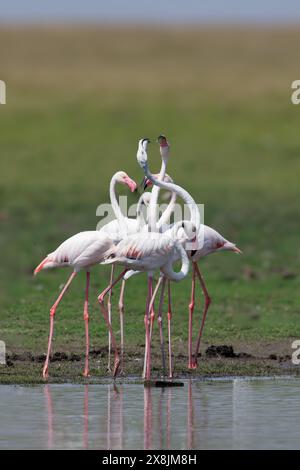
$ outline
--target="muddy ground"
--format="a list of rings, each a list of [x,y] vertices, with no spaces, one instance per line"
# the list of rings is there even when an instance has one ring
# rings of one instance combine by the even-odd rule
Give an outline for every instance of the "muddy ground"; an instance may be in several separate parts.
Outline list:
[[[286,375],[300,375],[300,367],[292,363],[291,354],[287,354],[286,343],[275,343],[251,345],[243,344],[243,349],[229,345],[209,345],[199,357],[197,370],[191,372],[187,368],[187,356],[181,353],[175,357],[174,379],[191,377],[198,378],[236,376],[263,376]],[[76,383],[100,383],[112,377],[107,368],[107,348],[90,350],[90,367],[91,377],[87,379],[82,376],[84,364],[84,356],[76,353],[56,352],[52,355],[49,373],[49,383],[63,383],[67,382]],[[29,384],[44,383],[41,374],[45,354],[35,355],[29,352],[7,353],[7,364],[0,366],[0,384]],[[118,380],[141,380],[143,350],[130,352],[125,355],[124,362],[124,370],[118,375]],[[160,354],[152,354],[152,372],[153,378],[161,378],[162,374]]]

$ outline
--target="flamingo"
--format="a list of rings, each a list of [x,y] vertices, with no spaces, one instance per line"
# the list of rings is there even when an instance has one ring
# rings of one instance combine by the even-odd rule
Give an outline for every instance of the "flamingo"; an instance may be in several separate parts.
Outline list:
[[[155,185],[152,190],[148,218],[148,232],[157,232],[157,230],[162,229],[172,213],[174,208],[174,195],[176,201],[176,193],[172,193],[171,200],[166,210],[161,217],[157,225],[156,218],[158,197],[160,189],[159,186]],[[165,180],[167,162],[169,157],[169,150],[170,146],[165,136],[160,134],[157,140],[160,145],[160,151],[162,162],[160,171],[158,175],[153,175],[157,180]],[[148,271],[148,295],[147,302],[149,303],[153,293],[153,271]],[[153,326],[155,315],[153,305],[155,304],[151,303],[151,308],[148,313],[149,316],[148,321],[150,324],[150,343],[152,336]],[[161,315],[158,315],[158,321],[160,334],[163,363],[164,363],[163,343],[162,326],[162,320]],[[124,285],[125,280],[135,273],[132,270],[124,276],[123,285]],[[143,377],[145,377],[146,359],[147,349],[145,349],[145,353]],[[149,185],[153,183],[148,179]],[[170,288],[167,289],[170,295]],[[169,307],[170,305],[170,296],[169,298]],[[162,306],[162,300],[159,305]],[[145,143],[148,139],[144,139]],[[161,309],[158,310],[161,314]],[[164,289],[163,285],[162,289]]]
[[[159,180],[154,178],[148,167],[148,159],[146,151],[147,146],[137,154],[138,163],[144,171],[147,181],[149,180],[155,185],[161,188],[174,192],[181,197],[189,208],[191,216],[191,222],[194,224],[196,233],[200,233],[200,214],[196,203],[189,193],[179,186],[174,184]],[[172,377],[172,369],[171,336],[171,320],[172,316],[171,305],[171,290],[169,282],[168,285],[168,328],[169,350],[169,376]],[[161,309],[158,316],[159,321],[161,344],[163,359],[163,364],[164,362],[162,330],[162,324]],[[162,282],[162,291],[161,296],[163,296],[163,292],[166,280],[161,277],[158,282],[155,292],[156,294],[159,286]],[[169,153],[161,152],[162,160],[165,167]],[[195,243],[198,237],[194,237],[193,240],[195,248],[198,247],[198,243]],[[165,136],[163,141],[161,138],[160,146],[166,142]],[[165,233],[172,229],[170,227]],[[160,306],[162,306],[162,299],[160,302]]]
[[[147,154],[146,152],[149,139],[141,139],[138,146],[137,159],[139,164],[144,170],[147,177],[155,184],[159,185],[175,192],[183,198],[190,208],[192,216],[190,221],[180,221],[164,233],[153,232],[149,238],[149,233],[141,233],[133,235],[122,240],[117,246],[112,248],[107,254],[107,258],[103,264],[113,263],[120,264],[126,267],[115,281],[109,284],[107,288],[99,295],[98,299],[104,315],[107,317],[107,312],[103,304],[105,296],[120,279],[125,275],[129,268],[139,271],[153,272],[158,269],[164,274],[167,279],[173,280],[178,282],[186,277],[189,265],[187,255],[181,244],[188,240],[195,240],[195,235],[200,225],[200,214],[194,200],[184,189],[177,185],[156,180],[150,172],[147,163]],[[153,304],[151,297],[151,287],[149,277],[148,280],[148,292],[145,317],[144,318],[146,330],[146,346],[147,354],[146,379],[150,379],[150,362],[149,311],[150,313],[149,305]],[[182,266],[179,273],[174,272],[172,265],[177,259],[181,259]],[[168,156],[162,155],[164,161]]]
[[[202,239],[203,243],[201,247],[197,249],[188,251],[188,255],[192,262],[192,276],[191,299],[189,306],[189,328],[188,351],[189,358],[188,363],[188,369],[195,369],[197,366],[197,359],[200,347],[200,343],[208,310],[211,302],[211,298],[208,293],[204,279],[198,265],[198,261],[209,254],[224,251],[231,251],[240,254],[242,253],[235,243],[230,242],[214,229],[204,224],[200,225],[197,237],[198,240]],[[205,301],[201,323],[197,340],[195,353],[193,358],[192,351],[192,324],[195,301],[195,283],[196,275],[199,280]],[[144,183],[144,187],[149,187],[152,181],[145,176]],[[170,344],[170,324],[168,324],[169,346],[169,359],[171,354]],[[175,206],[176,198],[172,192],[173,201],[172,202]],[[171,314],[168,311],[168,318]],[[169,311],[170,309],[170,300],[169,301]],[[170,284],[167,289],[170,290]],[[168,294],[170,299],[170,291]],[[166,186],[161,186],[166,189]]]
[[[211,298],[206,287],[205,281],[198,265],[199,260],[212,253],[215,253],[223,251],[231,251],[240,254],[243,252],[236,246],[236,244],[229,241],[214,229],[206,225],[203,225],[203,244],[201,248],[195,250],[191,250],[188,254],[192,262],[192,276],[191,299],[189,306],[189,354],[188,369],[197,369],[197,360],[199,352],[201,339],[207,314],[211,302]],[[197,275],[205,300],[201,324],[198,335],[194,357],[192,357],[192,328],[193,314],[195,302],[195,281]]]
[[[148,219],[148,230],[153,232],[160,231],[164,231],[171,227],[167,224],[174,209],[176,200],[176,192],[171,192],[171,199],[166,209],[161,216],[158,222],[156,222],[158,198],[160,187],[154,184],[151,195]],[[169,156],[170,145],[165,136],[161,134],[158,136],[157,141],[160,146],[160,152],[162,160],[161,168],[159,174],[152,176],[158,180],[163,180],[167,182],[173,183],[172,179],[166,172],[167,163]],[[148,322],[150,322],[150,343],[151,343],[154,319],[155,315],[153,306],[155,302],[150,302],[153,292],[153,272],[148,272],[148,297],[147,301],[151,307],[148,312],[149,316]],[[162,327],[162,309],[165,284],[163,280],[161,297],[159,303],[158,315],[157,319],[159,327],[163,367],[165,371],[165,366],[164,345]],[[170,323],[172,315],[171,306],[171,296],[170,281],[168,281],[168,330],[170,336]],[[147,348],[145,348],[145,353],[143,375],[144,379],[146,374],[147,354]],[[123,283],[132,275],[138,273],[133,271],[125,273]],[[144,189],[154,183],[145,177]],[[169,340],[169,353],[171,349],[171,344]],[[171,354],[169,354],[169,363],[171,362]],[[147,343],[147,338],[145,342]]]
[[[154,186],[152,190],[150,204],[149,208],[148,223],[148,232],[157,232],[156,218],[158,197],[160,189],[158,186]],[[164,135],[160,135],[157,139],[160,145],[160,152],[162,160],[161,168],[159,173],[156,178],[159,180],[163,180],[165,176],[167,163],[169,156],[169,143]],[[148,275],[148,294],[147,303],[149,303],[153,293],[153,272],[149,270]],[[154,320],[155,314],[153,306],[153,302],[151,308],[147,313],[148,318],[148,322],[150,325],[150,344],[151,340]],[[161,318],[162,317],[158,316],[158,320],[160,333],[162,354],[163,354],[163,363],[164,361],[163,347],[162,338],[162,329]],[[145,379],[146,369],[146,360],[147,348],[145,348],[145,354],[143,376]],[[145,143],[145,152],[149,140],[144,139]],[[172,205],[169,203],[169,207],[171,210]],[[144,151],[141,147],[140,152]]]
[[[154,185],[152,191],[149,212],[149,217],[148,230],[151,232],[162,231],[166,230],[171,226],[164,226],[169,219],[174,209],[176,198],[176,192],[170,193],[172,194],[170,202],[167,208],[157,223],[157,206],[160,189],[159,185]],[[159,143],[162,162],[160,172],[158,175],[153,175],[156,180],[170,182],[174,182],[166,173],[166,169],[169,156],[170,145],[165,136],[161,134],[158,136],[157,141]],[[165,282],[163,280],[161,296],[159,303],[158,315],[157,319],[159,327],[160,340],[163,365],[163,369],[165,372],[165,365],[164,346],[162,326],[162,309],[165,286]],[[149,311],[150,333],[150,344],[152,339],[152,334],[155,315],[153,303],[150,303],[151,307]],[[170,281],[168,281],[168,304],[169,308],[167,317],[171,319],[172,311],[171,313]],[[150,287],[149,290],[149,299],[153,293],[153,273],[149,272],[148,275]],[[143,377],[145,378],[147,358],[146,360],[147,348],[145,350]],[[145,184],[148,185],[154,184],[148,179]]]
[[[34,276],[42,270],[58,267],[70,266],[73,270],[72,273],[52,307],[50,309],[50,330],[48,344],[47,354],[43,370],[43,377],[48,379],[48,372],[54,326],[54,319],[57,308],[74,278],[80,270],[86,270],[86,283],[84,309],[83,315],[85,323],[86,346],[84,376],[89,376],[89,330],[88,323],[89,319],[88,308],[88,303],[90,279],[90,269],[93,265],[98,264],[105,259],[106,252],[114,246],[114,242],[107,234],[97,230],[80,232],[64,241],[56,250],[46,256],[46,257],[37,267],[34,271]],[[114,192],[116,183],[126,184],[132,192],[136,190],[137,186],[135,182],[123,171],[119,171],[111,178],[110,191],[112,198]],[[121,224],[124,217],[117,203],[113,206],[117,219]],[[107,327],[111,329],[110,322]]]
[[[243,252],[233,243],[224,238],[221,234],[211,227],[205,224],[201,224],[198,235],[199,240],[201,236],[203,240],[203,245],[200,249],[188,251],[188,255],[192,262],[192,276],[191,299],[189,305],[189,326],[188,353],[189,357],[188,364],[188,369],[195,369],[197,366],[197,357],[199,352],[201,339],[208,310],[211,303],[211,298],[208,292],[205,281],[198,264],[199,260],[212,253],[215,253],[223,251],[231,251],[240,254]],[[196,345],[195,355],[192,354],[192,331],[193,315],[195,303],[195,284],[196,276],[199,280],[204,297],[205,302],[203,312],[202,319]],[[169,358],[170,356],[170,330],[169,317],[173,313],[168,311]],[[145,181],[145,187],[148,187],[150,183],[147,178]],[[175,206],[175,200],[173,192],[173,203]],[[169,303],[169,311],[170,309],[170,301]],[[171,288],[168,285],[168,290]],[[170,299],[170,293],[168,293],[169,297]]]

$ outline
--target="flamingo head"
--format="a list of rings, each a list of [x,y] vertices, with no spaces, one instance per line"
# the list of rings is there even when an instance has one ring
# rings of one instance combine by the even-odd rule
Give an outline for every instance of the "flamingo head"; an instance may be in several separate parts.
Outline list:
[[[210,241],[210,251],[212,252],[225,251],[231,251],[242,255],[242,251],[236,246],[236,244],[231,242],[227,240],[221,235],[219,233],[215,232],[214,236]]]
[[[183,238],[184,236],[185,241],[194,242],[196,241],[197,231],[196,227],[194,223],[190,221],[184,220],[181,224],[181,228],[182,228],[184,233]]]
[[[169,143],[164,135],[159,135],[157,139],[158,142],[160,146],[160,152],[161,156],[163,159],[167,159],[169,156],[169,151],[170,147]]]
[[[242,254],[242,251],[236,246],[237,245],[231,242],[227,241],[225,243],[218,248],[216,249],[221,250],[228,251],[232,251],[238,254]]]
[[[140,139],[138,143],[137,158],[138,164],[144,169],[147,164],[148,159],[147,156],[147,147],[149,142],[150,144],[150,140],[147,138],[142,138],[144,139]]]
[[[242,255],[242,251],[236,246],[236,244],[231,242],[224,238],[221,234],[211,227],[206,225],[202,226],[202,232],[201,239],[203,236],[203,247],[199,250],[199,254],[201,257],[206,255],[223,251],[229,251],[237,253]]]
[[[141,199],[141,204],[146,206],[147,208],[150,204],[151,196],[151,192],[146,192],[142,194]]]
[[[127,173],[121,171],[116,174],[116,178],[119,183],[123,184],[128,186],[131,192],[135,192],[136,191],[138,186],[137,185],[135,181],[130,178],[127,174]]]

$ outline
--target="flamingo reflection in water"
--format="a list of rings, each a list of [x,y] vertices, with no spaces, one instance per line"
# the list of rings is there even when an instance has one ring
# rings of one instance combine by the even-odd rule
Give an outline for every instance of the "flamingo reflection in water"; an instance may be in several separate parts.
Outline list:
[[[186,399],[187,408],[182,408],[182,416],[186,421],[185,448],[194,449],[194,406],[192,392],[192,384],[190,380],[184,390],[170,388],[154,389],[150,387],[144,387],[142,403],[135,402],[135,416],[132,416],[132,404],[130,399],[131,391],[128,385],[123,386],[109,385],[103,398],[103,387],[101,387],[102,394],[99,394],[100,387],[85,384],[81,395],[82,405],[78,407],[82,409],[83,415],[79,412],[82,418],[82,425],[78,427],[78,420],[73,418],[71,409],[68,413],[68,417],[72,416],[72,421],[76,423],[76,429],[79,439],[74,439],[75,432],[70,426],[71,439],[66,444],[66,437],[62,435],[60,421],[65,416],[60,412],[62,404],[58,402],[56,394],[58,389],[49,384],[45,385],[44,392],[47,414],[47,449],[60,448],[65,448],[69,446],[85,449],[92,448],[111,450],[116,449],[136,448],[153,449],[173,449],[175,444],[174,437],[178,438],[177,434],[172,434],[172,427],[179,425],[172,416],[172,405],[176,407],[178,392]]]
[[[144,450],[159,449],[173,449],[171,437],[172,424],[171,420],[172,416],[172,401],[175,397],[176,391],[172,388],[162,388],[159,393],[158,406],[154,410],[153,401],[156,402],[153,396],[157,390],[153,391],[152,387],[145,387],[144,392]],[[186,437],[186,449],[194,449],[194,406],[192,392],[192,382],[191,379],[188,383],[187,392],[187,404]]]
[[[46,402],[47,418],[47,431],[48,435],[47,442],[47,447],[49,450],[55,448],[54,437],[55,431],[53,423],[54,422],[53,401],[51,389],[51,385],[47,384],[44,387],[44,394]],[[89,437],[89,393],[88,386],[87,383],[84,387],[84,392],[83,415],[83,440],[82,449],[88,449]]]
[[[48,433],[47,448],[52,450],[53,446],[53,408],[52,397],[49,384],[45,384],[44,392],[46,400],[47,415],[48,425]]]
[[[84,424],[83,441],[83,445],[84,449],[88,449],[88,438],[89,414],[89,397],[88,386],[86,383],[84,386]]]
[[[123,388],[121,387],[118,388],[114,383],[113,388],[110,384],[108,387],[107,416],[107,450],[116,449],[123,450]]]
[[[192,384],[191,379],[188,383],[188,401],[189,407],[188,405],[187,422],[187,449],[194,449],[193,443],[193,439],[194,419],[194,410],[192,394]]]
[[[153,411],[152,400],[151,387],[144,387],[144,449],[152,449],[152,411]]]

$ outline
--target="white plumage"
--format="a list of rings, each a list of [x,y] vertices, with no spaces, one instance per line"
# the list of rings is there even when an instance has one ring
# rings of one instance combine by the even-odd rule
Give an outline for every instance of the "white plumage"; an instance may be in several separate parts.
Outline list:
[[[105,253],[114,246],[113,241],[106,234],[102,234],[98,231],[85,231],[76,234],[64,241],[56,250],[49,254],[35,270],[34,273],[37,274],[42,269],[47,269],[59,267],[70,266],[77,272],[82,269],[87,269],[105,260]]]
[[[35,275],[42,270],[52,268],[70,266],[73,270],[69,279],[50,310],[50,329],[47,354],[43,370],[43,377],[47,379],[54,325],[54,317],[58,306],[78,271],[86,269],[86,291],[84,307],[84,315],[86,339],[86,358],[85,363],[84,376],[89,376],[89,335],[88,322],[89,318],[88,311],[88,299],[90,279],[90,275],[89,270],[93,265],[98,264],[105,260],[107,250],[112,248],[114,242],[108,233],[97,231],[84,231],[76,234],[66,240],[54,251],[48,254],[46,258],[40,263],[34,271]],[[131,191],[135,191],[137,187],[136,183],[123,171],[118,171],[112,178],[110,184],[110,195],[117,222],[121,224],[124,218],[119,207],[116,199],[115,188],[116,183],[120,183],[128,186]],[[111,329],[110,323],[108,326]]]

